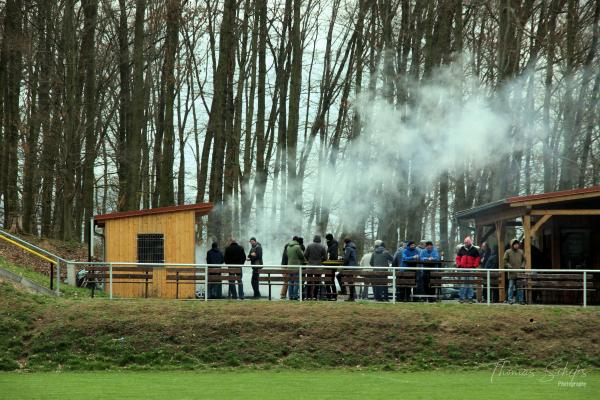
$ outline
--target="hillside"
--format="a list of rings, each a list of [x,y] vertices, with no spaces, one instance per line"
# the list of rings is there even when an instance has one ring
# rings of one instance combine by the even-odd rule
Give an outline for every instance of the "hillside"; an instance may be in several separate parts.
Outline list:
[[[81,261],[87,261],[87,247],[81,243],[75,242],[67,242],[54,239],[42,238],[30,235],[18,235],[24,240],[61,257],[68,260]],[[16,264],[31,271],[34,271],[45,275],[49,275],[49,263],[31,254],[24,251],[13,245],[0,239],[0,257],[11,263]],[[67,271],[63,270],[61,274],[65,275]]]
[[[503,358],[513,365],[544,368],[551,363],[578,363],[600,368],[600,345],[597,334],[600,328],[600,313],[596,308],[584,309],[569,307],[521,307],[444,304],[435,305],[415,304],[382,305],[368,304],[233,302],[211,302],[146,300],[66,299],[48,298],[28,294],[5,282],[0,284],[0,368],[5,370],[22,369],[28,370],[133,368],[192,369],[209,367],[294,368],[341,367],[387,369],[425,369],[449,367],[485,368]]]

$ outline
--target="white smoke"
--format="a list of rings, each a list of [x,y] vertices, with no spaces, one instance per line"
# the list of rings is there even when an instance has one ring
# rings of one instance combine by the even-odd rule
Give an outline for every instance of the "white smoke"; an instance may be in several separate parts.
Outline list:
[[[266,210],[262,221],[254,221],[248,232],[263,244],[266,263],[280,263],[283,247],[295,234],[302,235],[308,245],[314,233],[324,236],[328,232],[340,232],[343,227],[371,219],[378,207],[401,207],[382,203],[381,188],[388,193],[400,190],[396,185],[409,175],[427,192],[431,191],[444,171],[458,172],[470,168],[482,168],[498,161],[526,145],[526,141],[514,135],[527,129],[539,139],[545,134],[533,121],[535,117],[528,112],[523,102],[528,75],[504,84],[501,90],[492,90],[474,77],[467,77],[462,61],[435,71],[432,78],[406,88],[411,95],[406,105],[392,104],[380,94],[365,92],[352,100],[352,109],[360,115],[362,126],[360,136],[347,142],[340,150],[335,170],[319,168],[318,156],[311,157],[302,189],[304,213],[295,212],[291,203],[285,213],[278,212],[275,219],[270,211],[273,195],[270,181],[265,202]],[[317,232],[313,223],[306,232],[293,232],[293,226],[305,226],[304,221],[317,191],[325,192],[329,203],[330,216],[327,232]],[[239,240],[248,249],[247,237]],[[313,149],[314,154],[321,144],[317,141]],[[325,174],[325,179],[320,180],[320,174]]]

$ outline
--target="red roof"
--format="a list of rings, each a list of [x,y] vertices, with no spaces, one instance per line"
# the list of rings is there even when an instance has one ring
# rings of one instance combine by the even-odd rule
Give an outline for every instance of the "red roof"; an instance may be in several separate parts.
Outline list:
[[[600,186],[593,186],[593,187],[578,189],[567,190],[554,192],[543,193],[534,195],[520,196],[510,197],[506,199],[506,203],[515,203],[536,200],[547,199],[559,197],[577,195],[581,194],[596,193],[600,194]]]
[[[141,210],[128,211],[97,215],[94,217],[94,221],[98,222],[115,219],[149,215],[187,211],[196,211],[207,215],[213,208],[213,203],[199,203],[197,204],[183,205],[163,207]]]

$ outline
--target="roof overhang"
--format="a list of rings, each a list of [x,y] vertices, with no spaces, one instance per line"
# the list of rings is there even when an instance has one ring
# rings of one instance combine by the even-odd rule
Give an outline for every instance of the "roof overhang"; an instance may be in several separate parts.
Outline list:
[[[95,225],[104,225],[105,221],[124,218],[139,217],[150,215],[164,214],[188,211],[193,211],[197,214],[206,215],[213,209],[213,203],[198,203],[196,204],[162,207],[140,210],[125,211],[106,214],[96,215],[94,218]]]
[[[455,214],[457,220],[466,222],[473,221],[478,225],[488,225],[500,220],[514,219],[530,213],[541,215],[540,207],[551,204],[555,206],[561,206],[557,203],[582,200],[589,203],[589,199],[600,198],[600,186],[595,186],[587,188],[545,193],[525,196],[516,196],[499,200],[469,209],[460,211]],[[588,215],[592,213],[590,210],[576,210],[577,207],[571,206],[575,210],[571,213],[574,215],[584,214]],[[554,214],[561,214],[561,211],[555,210]],[[566,215],[564,209],[562,213]]]

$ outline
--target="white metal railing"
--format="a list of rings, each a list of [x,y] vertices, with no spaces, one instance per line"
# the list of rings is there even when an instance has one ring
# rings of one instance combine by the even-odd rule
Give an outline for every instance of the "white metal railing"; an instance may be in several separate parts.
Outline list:
[[[55,265],[56,265],[56,281],[55,290],[58,295],[60,295],[60,286],[61,262],[66,263],[70,262],[57,255],[26,241],[15,235],[9,233],[4,230],[0,229],[0,238],[21,248]],[[52,282],[52,275],[51,277],[51,284]]]
[[[396,271],[406,271],[469,272],[486,272],[486,300],[488,305],[490,304],[491,272],[503,273],[508,272],[551,273],[559,273],[582,274],[582,306],[587,307],[587,290],[588,273],[600,274],[600,270],[588,269],[508,269],[502,268],[496,269],[474,268],[440,267],[425,267],[421,266],[407,267],[374,267],[370,266],[306,265],[295,266],[271,264],[260,267],[298,270],[299,276],[299,298],[302,302],[302,270],[314,269],[359,270],[385,270],[390,271],[392,278],[392,300],[396,302]],[[113,284],[113,266],[144,266],[157,268],[172,267],[192,267],[204,270],[205,278],[205,288],[208,287],[208,269],[212,267],[218,267],[218,265],[208,264],[182,263],[147,263],[125,262],[84,262],[67,260],[59,256],[22,239],[17,236],[0,229],[0,236],[21,247],[25,247],[35,254],[42,255],[44,259],[50,259],[57,267],[55,291],[60,295],[60,273],[61,262],[67,265],[96,266],[109,266],[109,286],[110,290],[109,297],[113,298],[112,288]],[[228,264],[223,266],[240,267],[251,267],[245,264],[237,265]],[[208,290],[205,289],[205,300],[208,300]],[[599,287],[592,290],[600,290]]]
[[[582,281],[583,307],[587,307],[587,284],[588,273],[600,274],[600,270],[586,269],[574,269],[564,270],[543,268],[545,269],[511,269],[501,268],[497,269],[475,268],[441,267],[393,267],[359,266],[319,265],[288,265],[266,264],[259,267],[264,268],[290,269],[298,273],[299,300],[302,301],[303,271],[314,269],[357,270],[389,271],[392,278],[392,302],[396,303],[396,272],[413,271],[426,271],[460,273],[476,272],[485,273],[486,286],[486,304],[491,305],[491,273],[521,272],[532,273],[555,273],[582,274]],[[159,263],[113,262],[84,262],[68,261],[69,264],[85,266],[109,266],[109,298],[113,299],[113,266],[134,266],[159,268],[174,267],[192,267],[204,272],[204,299],[208,301],[208,269],[222,267],[257,267],[249,264],[223,264],[219,265],[211,264],[179,263]],[[591,290],[599,290],[595,288]]]

